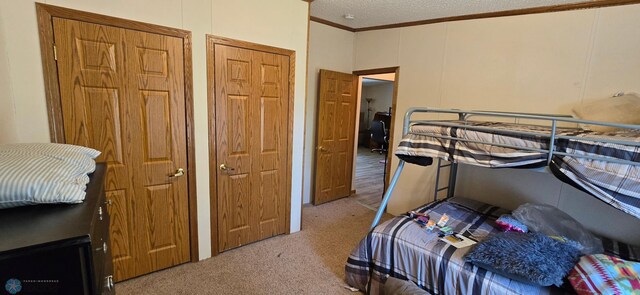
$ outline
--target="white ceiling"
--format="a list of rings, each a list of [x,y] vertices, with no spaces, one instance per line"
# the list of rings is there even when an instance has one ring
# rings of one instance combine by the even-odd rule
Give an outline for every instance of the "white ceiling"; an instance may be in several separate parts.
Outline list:
[[[432,19],[481,13],[502,11],[563,4],[597,1],[598,0],[316,0],[311,3],[311,16],[317,17],[326,20],[353,28],[360,28],[390,24]],[[344,18],[344,14],[353,14],[356,19],[350,20]]]

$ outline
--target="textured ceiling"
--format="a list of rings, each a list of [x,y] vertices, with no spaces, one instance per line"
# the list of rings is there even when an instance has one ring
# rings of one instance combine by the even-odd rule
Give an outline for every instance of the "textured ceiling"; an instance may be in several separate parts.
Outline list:
[[[383,25],[464,15],[546,6],[595,1],[581,0],[316,0],[311,3],[311,16],[323,19],[353,28],[360,28]],[[350,20],[344,18],[344,14],[353,14],[356,19]]]

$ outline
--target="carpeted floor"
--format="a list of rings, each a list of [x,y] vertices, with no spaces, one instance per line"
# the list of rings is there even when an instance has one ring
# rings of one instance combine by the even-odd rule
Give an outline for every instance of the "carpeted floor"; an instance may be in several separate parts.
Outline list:
[[[344,288],[344,264],[351,251],[366,233],[375,213],[357,203],[354,196],[318,206],[303,207],[302,231],[289,235],[283,235],[248,245],[222,253],[216,257],[195,263],[189,263],[116,284],[116,294],[353,294]]]

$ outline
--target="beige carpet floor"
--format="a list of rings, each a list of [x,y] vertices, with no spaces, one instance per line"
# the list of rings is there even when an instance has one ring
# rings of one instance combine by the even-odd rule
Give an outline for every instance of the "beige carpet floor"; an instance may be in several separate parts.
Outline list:
[[[359,204],[353,197],[313,207],[303,207],[302,232],[279,236],[244,246],[196,263],[189,263],[116,284],[116,294],[354,294],[344,288],[344,264],[351,251],[366,233],[375,213]]]

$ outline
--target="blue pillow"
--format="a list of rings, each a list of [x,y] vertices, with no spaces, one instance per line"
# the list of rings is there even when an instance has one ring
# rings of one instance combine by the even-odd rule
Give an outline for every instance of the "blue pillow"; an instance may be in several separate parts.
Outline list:
[[[542,234],[534,233],[506,232],[497,234],[475,246],[465,257],[465,261],[511,279],[531,284],[546,286],[554,285],[559,286],[563,284],[563,279],[579,260],[579,250],[569,244],[561,242]]]

